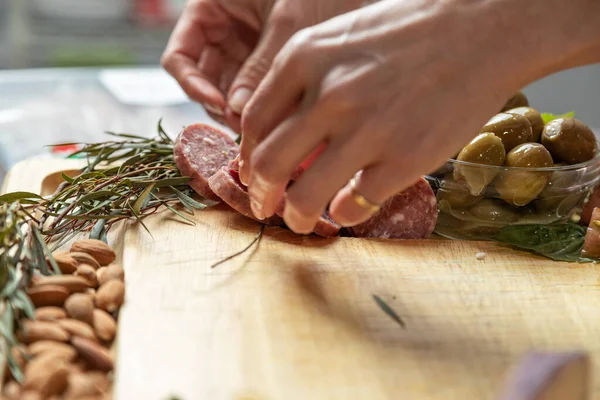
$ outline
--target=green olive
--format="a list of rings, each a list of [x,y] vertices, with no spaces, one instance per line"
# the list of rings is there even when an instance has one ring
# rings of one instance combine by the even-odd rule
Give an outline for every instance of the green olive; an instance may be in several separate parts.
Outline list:
[[[469,188],[464,181],[455,181],[450,173],[443,178],[443,179],[439,189],[438,188],[437,195],[438,203],[445,202],[451,208],[466,208],[471,206],[483,198],[482,196],[473,196],[470,192]]]
[[[534,200],[544,189],[548,183],[552,175],[552,171],[522,171],[515,169],[502,171],[497,177],[494,183],[496,190],[504,201],[512,205],[519,206],[523,206]],[[526,168],[548,168],[553,166],[552,156],[544,146],[538,143],[526,143],[516,147],[507,154],[505,166],[509,167]]]
[[[506,111],[506,113],[520,115],[526,117],[529,121],[531,125],[532,129],[532,142],[540,142],[541,135],[544,128],[544,121],[540,113],[536,110],[530,107],[518,107]]]
[[[596,137],[590,128],[580,121],[573,118],[561,118],[549,122],[543,130],[541,142],[550,152],[557,161],[562,161],[571,164],[576,164],[585,162],[594,158],[598,150]]]
[[[519,213],[499,200],[487,198],[482,200],[473,206],[468,210],[468,214],[481,222],[485,225],[485,223],[499,223],[506,224],[516,222],[519,218]]]
[[[531,124],[527,118],[521,115],[516,114],[500,113],[493,117],[483,128],[480,132],[489,132],[493,133],[501,139],[504,145],[506,152],[508,152],[518,145],[532,141],[533,134]]]
[[[495,134],[487,132],[479,135],[463,148],[456,159],[459,161],[490,166],[500,166],[504,163],[506,155],[503,143]],[[454,170],[454,178],[458,181],[464,181],[473,196],[479,196],[496,175],[497,171],[493,168],[482,166],[475,166],[461,165],[457,163]]]
[[[525,94],[520,91],[515,94],[509,99],[507,101],[501,111],[502,112],[515,108],[520,107],[527,107],[530,105],[528,99],[525,95]]]

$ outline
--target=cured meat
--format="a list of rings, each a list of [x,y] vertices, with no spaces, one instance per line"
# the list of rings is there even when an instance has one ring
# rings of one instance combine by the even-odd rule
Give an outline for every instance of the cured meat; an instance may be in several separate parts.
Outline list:
[[[326,211],[320,218],[317,222],[313,230],[316,235],[323,237],[333,237],[339,234],[342,227],[334,221],[331,218]],[[283,217],[285,200],[282,200],[277,208],[276,215]]]
[[[600,258],[600,208],[596,207],[593,211],[590,219],[589,226],[586,233],[582,253],[582,257],[596,258]]]
[[[276,215],[270,218],[260,221],[256,219],[251,210],[250,199],[245,187],[239,180],[238,172],[227,167],[222,167],[219,171],[208,179],[208,184],[211,190],[221,199],[232,208],[247,217],[258,221],[267,225],[278,226],[284,226],[283,219]]]
[[[592,217],[592,214],[596,207],[600,207],[600,187],[597,187],[591,194],[588,200],[584,206],[581,216],[580,222],[585,225],[589,225]]]
[[[350,233],[357,237],[411,239],[420,239],[429,238],[435,227],[438,213],[436,197],[427,181],[422,177],[416,184],[388,200],[375,215],[366,222],[349,228]]]
[[[186,127],[177,138],[174,148],[174,158],[177,166],[182,175],[191,177],[189,184],[200,196],[219,202],[219,198],[210,188],[208,182],[209,178],[225,166],[239,154],[239,145],[224,132],[205,124],[195,124]]]

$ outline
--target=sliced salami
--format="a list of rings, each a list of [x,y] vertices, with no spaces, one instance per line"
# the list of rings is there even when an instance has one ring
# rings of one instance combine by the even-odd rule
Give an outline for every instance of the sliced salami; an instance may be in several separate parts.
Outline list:
[[[592,258],[600,258],[600,208],[594,208],[592,213],[587,231],[585,236],[583,249],[582,250],[582,256]]]
[[[349,228],[350,233],[357,237],[408,239],[421,239],[428,238],[432,233],[436,224],[438,211],[436,198],[432,189],[426,180],[421,178],[416,184],[388,200],[374,216],[364,223]]]
[[[225,166],[239,154],[239,145],[223,131],[204,124],[195,124],[186,127],[177,138],[174,148],[174,157],[176,164],[182,175],[191,177],[189,184],[198,194],[206,198],[216,201],[221,200],[210,188],[208,182],[209,178]]]
[[[218,172],[209,178],[208,183],[211,190],[221,199],[232,208],[247,217],[258,221],[267,225],[276,226],[284,226],[283,219],[276,215],[262,221],[257,220],[252,212],[250,205],[250,199],[245,187],[241,184],[237,171],[232,170],[227,167],[222,167]]]
[[[320,218],[317,222],[313,230],[316,235],[323,237],[334,237],[339,235],[341,229],[341,226],[331,219],[331,218],[326,211]],[[283,217],[285,202],[286,201],[282,200],[277,208],[276,215]]]

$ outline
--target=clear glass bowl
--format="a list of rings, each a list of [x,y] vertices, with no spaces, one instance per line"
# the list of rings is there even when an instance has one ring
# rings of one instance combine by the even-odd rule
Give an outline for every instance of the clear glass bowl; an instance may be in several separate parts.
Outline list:
[[[565,222],[577,219],[588,196],[600,181],[600,154],[593,159],[581,164],[548,168],[529,168],[501,167],[463,162],[452,159],[428,178],[436,192],[439,214],[435,232],[442,236],[453,239],[478,240],[493,240],[497,232],[504,226],[522,224],[544,224]]]

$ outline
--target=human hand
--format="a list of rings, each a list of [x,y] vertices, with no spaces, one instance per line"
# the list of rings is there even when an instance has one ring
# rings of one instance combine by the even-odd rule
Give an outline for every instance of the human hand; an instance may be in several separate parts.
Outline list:
[[[240,115],[246,103],[270,67],[273,59],[289,38],[297,31],[361,6],[362,0],[195,0],[189,0],[172,34],[161,61],[163,66],[178,82],[189,97],[203,105],[211,117],[230,126],[235,131],[240,132]]]
[[[551,63],[559,64],[554,47],[568,49],[567,42],[543,29],[544,21],[530,18],[545,2],[527,3],[516,0],[483,2],[461,1],[422,1],[402,2],[387,0],[301,31],[284,47],[245,110],[242,118],[241,179],[248,184],[253,211],[259,219],[272,216],[285,193],[286,203],[284,217],[286,224],[297,233],[309,233],[328,204],[331,217],[343,226],[351,226],[367,220],[373,211],[356,204],[348,183],[358,172],[355,190],[372,203],[379,204],[413,184],[421,175],[433,172],[479,132],[482,126],[499,110],[510,95],[547,72]],[[292,172],[308,157],[324,146],[324,150],[295,182],[286,190]]]

